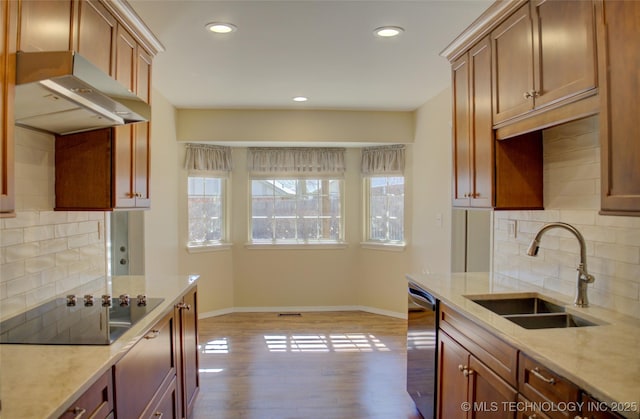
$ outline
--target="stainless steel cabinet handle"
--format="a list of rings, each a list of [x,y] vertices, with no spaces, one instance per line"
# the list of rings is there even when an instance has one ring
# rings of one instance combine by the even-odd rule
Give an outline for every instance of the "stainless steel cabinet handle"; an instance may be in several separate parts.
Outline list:
[[[181,302],[176,305],[176,309],[177,308],[181,310],[184,309],[188,311],[191,310],[191,305],[186,303]]]
[[[470,377],[469,376],[474,374],[474,371],[470,369],[466,369],[463,371],[463,375],[466,377]]]
[[[467,367],[462,365],[463,364],[459,364],[458,367],[458,368],[460,371],[464,371]]]
[[[530,370],[532,374],[538,378],[539,379],[549,384],[554,385],[555,383],[555,379],[553,378],[547,378],[542,375],[537,367],[532,370]]]
[[[144,336],[144,339],[151,340],[149,339],[154,339],[158,337],[161,331],[153,329],[155,330],[150,330],[152,331],[148,334]]]
[[[68,412],[75,414],[74,419],[80,419],[87,411],[86,409],[79,407],[74,407],[73,409],[69,409]]]

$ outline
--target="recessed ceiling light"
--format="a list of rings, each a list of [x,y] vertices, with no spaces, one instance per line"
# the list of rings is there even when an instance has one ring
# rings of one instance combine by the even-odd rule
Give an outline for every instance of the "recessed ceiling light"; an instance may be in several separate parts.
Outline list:
[[[229,33],[234,31],[238,28],[234,25],[229,23],[217,22],[211,22],[206,25],[206,28],[210,31],[214,33],[223,34]]]
[[[293,98],[293,101],[298,102],[305,102],[309,99],[307,97],[301,96],[297,96]]]
[[[399,35],[404,32],[404,29],[400,27],[394,26],[383,26],[385,27],[381,27],[374,29],[374,34],[380,37],[383,37],[387,38],[391,37],[395,37]]]

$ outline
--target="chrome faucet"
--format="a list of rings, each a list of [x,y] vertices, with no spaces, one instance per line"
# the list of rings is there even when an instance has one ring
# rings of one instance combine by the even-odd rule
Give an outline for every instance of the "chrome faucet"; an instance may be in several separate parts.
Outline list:
[[[580,307],[588,307],[589,304],[587,294],[587,284],[594,283],[595,277],[587,272],[586,255],[586,246],[585,241],[581,233],[573,226],[569,224],[560,222],[553,222],[545,225],[539,230],[529,246],[527,252],[528,256],[536,256],[539,249],[540,240],[543,234],[550,229],[555,228],[562,228],[569,231],[574,234],[578,241],[580,246],[580,262],[577,268],[578,273],[577,286],[577,293],[574,305]]]

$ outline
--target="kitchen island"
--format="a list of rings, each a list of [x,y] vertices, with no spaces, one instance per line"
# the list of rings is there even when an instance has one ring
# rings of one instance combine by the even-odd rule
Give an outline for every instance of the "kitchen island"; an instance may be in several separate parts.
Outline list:
[[[530,284],[521,284],[513,280],[505,281],[488,273],[461,273],[457,274],[422,274],[408,275],[409,279],[419,284],[448,306],[461,313],[476,325],[490,332],[505,342],[568,379],[606,405],[617,409],[618,413],[627,418],[640,418],[640,320],[598,307],[578,308],[565,296],[546,290],[538,289]],[[486,296],[508,293],[530,293],[537,293],[563,303],[567,312],[595,320],[598,326],[548,329],[525,329],[474,302],[465,296]]]
[[[181,302],[184,295],[196,289],[198,275],[186,275],[160,278],[148,278],[141,276],[115,277],[106,279],[109,283],[112,295],[127,294],[131,295],[144,294],[150,297],[165,299],[162,303],[134,325],[111,345],[84,346],[76,345],[32,345],[6,344],[0,345],[0,398],[2,405],[0,417],[13,419],[28,418],[57,418],[99,378],[112,368],[135,345],[140,341],[152,326],[175,310],[175,306]]]

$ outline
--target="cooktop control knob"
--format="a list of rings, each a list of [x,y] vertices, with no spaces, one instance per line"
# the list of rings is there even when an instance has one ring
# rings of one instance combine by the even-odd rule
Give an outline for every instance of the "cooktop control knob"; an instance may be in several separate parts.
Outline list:
[[[147,299],[146,295],[140,294],[138,295],[137,296],[137,305],[140,306],[146,306],[147,304]]]
[[[84,305],[87,306],[93,306],[94,304],[94,296],[92,295],[86,294],[88,295],[84,295]]]
[[[120,306],[128,306],[130,303],[130,298],[128,294],[121,294],[119,297],[119,302]]]
[[[108,295],[103,295],[101,296],[102,306],[111,306],[111,295],[106,294]]]
[[[67,295],[66,298],[66,305],[69,306],[75,306],[77,302],[77,298],[76,295]]]

